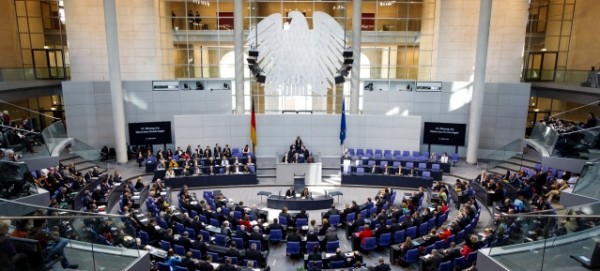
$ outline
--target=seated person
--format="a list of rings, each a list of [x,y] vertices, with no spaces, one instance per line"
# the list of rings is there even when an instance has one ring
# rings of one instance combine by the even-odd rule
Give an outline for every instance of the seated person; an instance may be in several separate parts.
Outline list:
[[[50,256],[59,255],[61,259],[61,264],[62,268],[77,269],[79,265],[71,264],[69,261],[64,251],[64,247],[68,244],[68,240],[62,238],[57,234],[55,232],[51,232],[46,229],[46,219],[35,219],[33,225],[34,223],[32,230],[30,231],[29,238],[34,239],[39,241],[42,248]]]
[[[330,262],[333,261],[338,261],[345,260],[345,256],[342,253],[341,248],[338,247],[335,252],[335,254],[329,257]]]
[[[296,193],[294,188],[293,186],[289,188],[286,192],[285,196],[288,197],[296,197]]]
[[[311,195],[307,187],[305,187],[301,193],[301,198],[306,199],[310,198],[311,196]]]

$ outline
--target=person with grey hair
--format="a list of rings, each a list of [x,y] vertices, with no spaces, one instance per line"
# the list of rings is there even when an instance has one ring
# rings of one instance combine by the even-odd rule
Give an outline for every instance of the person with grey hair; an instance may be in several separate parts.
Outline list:
[[[390,265],[385,263],[383,257],[379,257],[377,261],[377,264],[374,265],[373,268],[369,268],[369,270],[376,271],[391,271],[391,269]]]
[[[423,257],[423,270],[428,271],[434,271],[438,269],[438,267],[442,261],[443,257],[439,252],[437,249],[433,249],[430,254]]]

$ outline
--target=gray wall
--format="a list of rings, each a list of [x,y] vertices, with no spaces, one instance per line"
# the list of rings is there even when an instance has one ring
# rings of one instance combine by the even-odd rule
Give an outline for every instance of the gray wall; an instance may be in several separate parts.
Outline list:
[[[442,92],[421,92],[411,91],[406,91],[406,85],[412,83],[405,81],[380,81],[374,80],[374,91],[364,91],[363,115],[415,115],[422,116],[422,122],[433,122],[468,123],[470,103],[472,92],[472,84],[465,82],[442,82]],[[517,139],[524,137],[530,91],[530,85],[519,83],[487,83],[484,98],[484,106],[480,138],[479,157],[483,158],[492,150],[500,148]],[[454,153],[454,146],[431,145],[432,151]],[[459,155],[464,156],[466,152],[466,147],[459,147]],[[427,150],[427,145],[421,145],[420,150],[423,151]]]
[[[162,121],[173,121],[173,115],[190,114],[228,114],[232,113],[231,90],[211,90],[207,84],[204,91],[152,91],[152,81],[123,81],[125,114],[126,123]],[[92,146],[99,147],[105,145],[114,147],[114,129],[112,125],[112,109],[110,94],[109,82],[86,82],[64,81],[63,86],[63,93],[65,106],[68,135]],[[224,81],[218,80],[220,86]]]
[[[408,81],[382,81],[376,81],[375,91],[364,91],[363,116],[348,115],[347,147],[415,149],[428,150],[426,145],[414,146],[414,139],[421,141],[422,123],[426,121],[437,122],[468,123],[472,85],[467,82],[443,82],[441,92],[425,92],[405,91]],[[232,106],[231,92],[227,90],[210,91],[208,84],[205,91],[152,91],[152,81],[127,81],[123,83],[126,122],[174,121],[176,115],[190,115],[182,129],[194,128],[196,132],[203,129],[209,134],[195,138],[173,133],[177,145],[213,145],[217,142],[223,144],[227,142],[234,148],[249,143],[248,115],[231,118]],[[113,145],[112,109],[108,82],[79,82],[67,81],[62,83],[69,137],[73,137],[93,146]],[[519,83],[487,83],[485,91],[483,116],[480,139],[480,157],[484,158],[490,150],[500,148],[524,135],[530,91],[530,85]],[[286,116],[280,115],[259,115],[259,147],[263,154],[282,152],[281,146],[291,143],[296,134],[305,137],[311,149],[326,154],[339,152],[339,115]],[[402,123],[390,116],[416,116],[420,118],[419,122]],[[431,151],[454,153],[454,147],[434,145]],[[218,132],[214,127],[206,129],[204,122],[221,127]],[[206,118],[198,119],[198,115],[223,115]],[[458,153],[464,156],[467,148],[461,147]],[[215,85],[222,85],[222,81],[215,80]],[[393,138],[401,138],[409,141],[397,141]],[[297,125],[289,124],[292,118]],[[213,117],[223,119],[212,121]],[[272,145],[265,147],[265,141]]]
[[[277,153],[281,154],[290,148],[297,136],[301,137],[305,146],[312,152],[319,153],[323,156],[339,156],[342,151],[339,138],[340,126],[340,115],[258,115],[256,120],[258,142],[255,155],[262,156],[273,156]],[[380,116],[346,115],[346,147],[373,148],[408,150],[418,150],[421,139],[421,116]],[[237,147],[241,148],[246,144],[250,144],[250,115],[177,115],[175,119],[175,144],[184,148],[190,143],[195,149],[199,143],[203,148],[207,145],[213,147],[215,143],[229,144],[231,148]]]

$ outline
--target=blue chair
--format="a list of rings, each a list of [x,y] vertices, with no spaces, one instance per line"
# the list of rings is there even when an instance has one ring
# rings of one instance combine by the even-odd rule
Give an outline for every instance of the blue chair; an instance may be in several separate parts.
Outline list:
[[[428,220],[427,225],[428,231],[429,231],[436,228],[436,219],[437,218],[433,217],[432,218]]]
[[[308,261],[308,265],[306,266],[311,267],[311,266],[313,267],[317,267],[318,269],[322,269],[323,267],[323,262],[321,261]]]
[[[364,239],[364,244],[361,244],[361,249],[366,252],[368,252],[374,250],[377,246],[377,242],[375,237],[369,237]]]
[[[453,267],[456,269],[462,270],[462,269],[467,267],[466,264],[464,257],[465,256],[462,256],[455,259],[454,259],[453,263]]]
[[[192,254],[192,258],[200,260],[202,258],[201,253],[201,251],[199,250],[194,249],[190,249],[190,251]]]
[[[215,227],[220,227],[220,223],[218,219],[212,218],[210,220],[210,225],[214,226]]]
[[[329,219],[330,224],[337,227],[340,223],[340,215],[331,215],[330,214]]]
[[[365,209],[361,211],[360,212],[360,213],[363,219],[369,218],[368,217],[368,211],[369,210]]]
[[[326,244],[326,252],[329,253],[333,253],[337,250],[336,249],[340,247],[339,240],[337,241],[328,241]]]
[[[346,224],[351,223],[355,221],[356,214],[354,213],[349,213],[351,214],[347,214],[346,217]]]
[[[157,223],[161,228],[166,230],[168,228],[168,224],[163,220],[161,219],[157,221]]]
[[[178,266],[176,265],[173,270],[174,271],[191,271],[186,267]]]
[[[477,261],[477,251],[473,251],[467,255],[467,257],[465,261],[467,266],[471,266],[473,263]]]
[[[149,242],[149,237],[148,233],[142,230],[139,231],[139,236],[141,243],[142,246],[144,246],[148,244]]]
[[[381,247],[386,247],[391,245],[391,240],[392,234],[390,233],[383,233],[385,234],[381,234],[378,241],[378,246]]]
[[[433,249],[435,248],[435,244],[433,244],[431,245],[426,247],[425,250],[425,254],[430,254]]]
[[[301,230],[302,226],[307,226],[308,224],[308,218],[300,218],[296,219],[296,226],[299,230],[300,228]]]
[[[243,238],[233,237],[232,236],[232,241],[235,242],[237,249],[244,249],[244,242]]]
[[[307,242],[306,245],[306,251],[308,252],[312,252],[316,246],[318,249],[319,245],[319,242]]]
[[[419,233],[418,231],[419,236],[422,236],[427,235],[428,231],[428,223],[424,222],[419,225]]]
[[[453,165],[454,165],[459,162],[459,155],[455,153],[453,154],[451,154],[450,157],[450,161],[452,164]]]
[[[440,215],[437,220],[437,225],[438,227],[442,226],[445,222],[447,218],[448,213],[443,213],[445,214]]]
[[[209,242],[211,240],[211,236],[209,232],[204,230],[200,230],[200,234],[202,235],[204,242]]]
[[[455,242],[458,244],[458,243],[462,243],[464,241],[464,237],[465,233],[464,230],[462,230],[457,233]]]
[[[413,226],[406,229],[406,236],[411,237],[412,239],[416,238],[417,234],[417,227],[415,226]]]
[[[217,246],[221,246],[223,247],[227,245],[227,236],[225,235],[220,234],[216,234],[214,240],[214,241]]]
[[[422,171],[421,176],[422,174],[422,177],[427,179],[431,179],[431,172],[429,171]]]
[[[412,156],[413,159],[418,159],[420,156],[420,152],[418,151],[413,151],[411,156]]]
[[[234,218],[237,220],[241,220],[242,218],[242,213],[239,211],[234,211]]]
[[[165,263],[161,262],[158,262],[158,270],[161,271],[171,271],[171,269],[169,265]]]
[[[373,207],[369,210],[369,215],[377,214],[378,208],[375,206]],[[364,217],[362,218],[367,218],[365,217]]]
[[[256,244],[257,250],[262,251],[262,244],[260,240],[249,240],[249,246],[253,245],[251,244]]]
[[[427,164],[425,163],[419,163],[418,166],[419,169],[426,169],[427,168]]]
[[[446,241],[444,240],[440,240],[435,242],[435,249],[440,250],[445,248],[446,246]]]
[[[186,255],[186,251],[184,246],[178,245],[174,245],[174,250],[175,254],[182,256],[185,256]]]
[[[191,238],[194,239],[196,237],[196,233],[194,229],[192,228],[186,228],[186,230]]]
[[[356,175],[364,175],[364,167],[357,167],[356,170]]]
[[[279,224],[280,224],[285,228],[287,228],[288,224],[287,217],[283,216],[279,216],[278,220]]]
[[[455,242],[456,237],[455,236],[454,234],[450,235],[446,240],[446,246],[447,246],[453,242]]]
[[[286,255],[287,255],[294,258],[298,257],[302,255],[299,242],[287,242],[286,245]]]
[[[162,240],[160,241],[161,247],[161,249],[165,251],[169,251],[171,248],[171,246],[169,242]]]
[[[199,220],[203,223],[207,224],[208,222],[208,221],[207,217],[203,215],[199,215]]]
[[[212,262],[218,263],[219,261],[220,263],[220,258],[218,253],[209,251],[207,251],[206,254],[211,256],[212,258]]]
[[[409,265],[417,261],[418,253],[418,248],[414,248],[407,251],[407,253],[402,257],[401,258],[401,262],[405,264],[403,265]]]
[[[282,241],[283,237],[282,231],[278,229],[274,230],[271,230],[269,234],[269,241],[274,244],[277,244]]]
[[[448,261],[441,263],[438,268],[438,271],[452,271],[452,261]]]
[[[440,169],[440,164],[432,164],[432,168],[430,168],[434,171],[439,171]]]
[[[178,222],[176,222],[175,227],[176,233],[182,235],[185,230],[185,226],[182,224]]]
[[[336,261],[330,261],[329,264],[329,268],[343,268],[345,267],[345,263],[344,260],[340,260]]]
[[[399,244],[403,242],[404,242],[405,238],[405,230],[399,230],[395,232],[394,233],[394,244]]]

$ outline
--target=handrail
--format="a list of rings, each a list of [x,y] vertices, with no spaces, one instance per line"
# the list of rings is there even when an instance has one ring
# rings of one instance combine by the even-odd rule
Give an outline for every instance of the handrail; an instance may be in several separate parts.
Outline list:
[[[39,209],[50,210],[60,212],[66,212],[81,215],[88,217],[109,218],[122,218],[127,217],[123,215],[111,214],[102,214],[86,212],[74,210],[63,209],[44,206],[41,206],[23,202],[4,199],[0,197],[0,203],[2,202],[7,203],[25,206],[32,207]],[[71,217],[69,216],[42,216],[37,218],[42,218],[48,219],[57,218],[57,219]],[[13,219],[22,219],[24,216],[0,216],[0,218]],[[28,218],[36,218],[35,216],[25,216]],[[76,218],[81,218],[81,216],[72,216]]]

